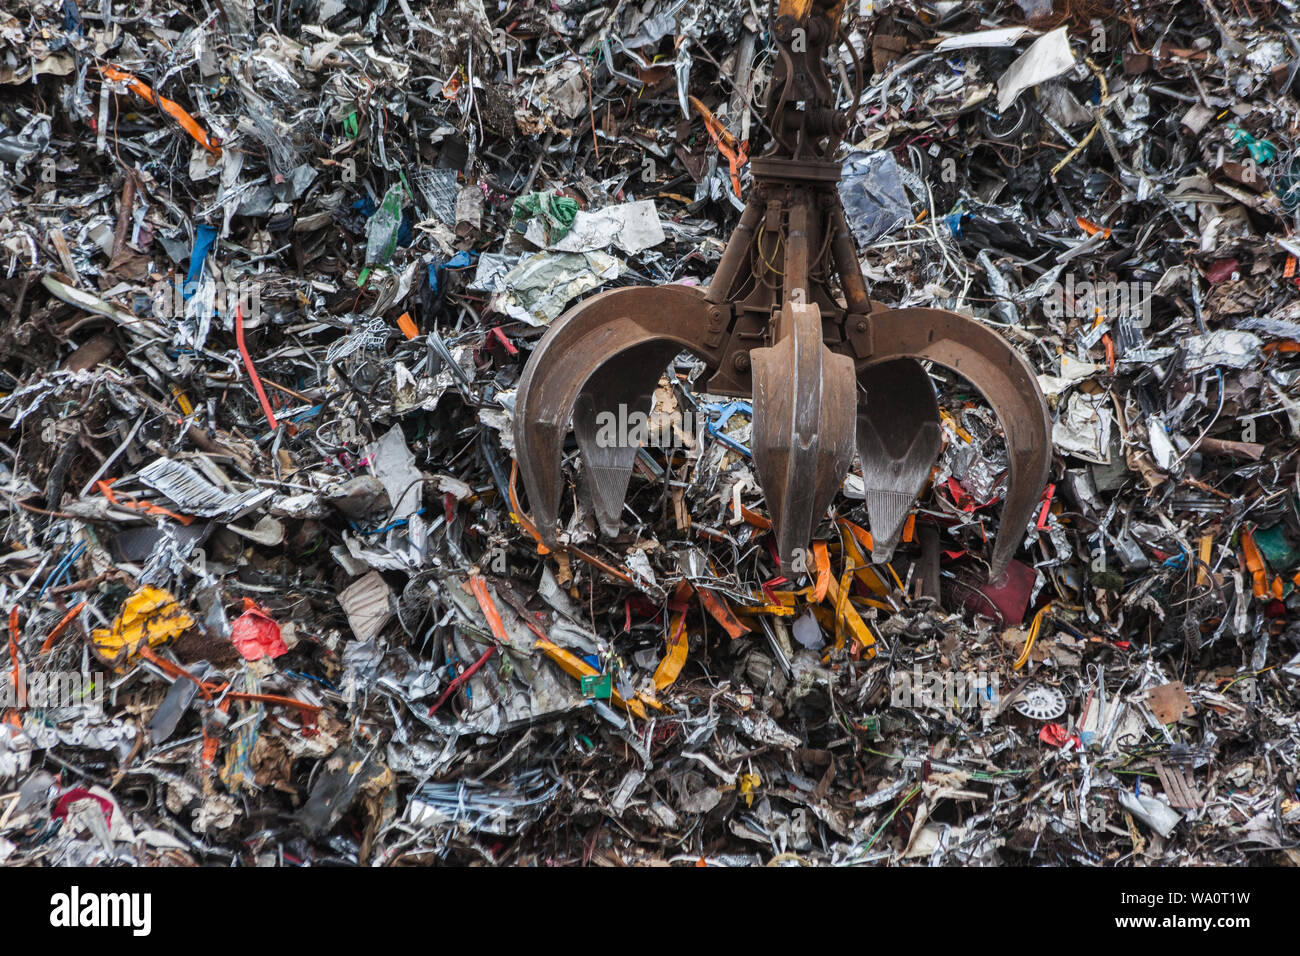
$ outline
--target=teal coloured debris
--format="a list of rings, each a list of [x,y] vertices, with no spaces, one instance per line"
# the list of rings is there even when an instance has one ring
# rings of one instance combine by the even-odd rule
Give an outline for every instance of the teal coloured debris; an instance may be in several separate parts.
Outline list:
[[[551,192],[535,192],[515,199],[512,209],[512,217],[515,222],[521,222],[541,215],[546,238],[548,244],[562,239],[572,228],[579,208],[576,200]]]

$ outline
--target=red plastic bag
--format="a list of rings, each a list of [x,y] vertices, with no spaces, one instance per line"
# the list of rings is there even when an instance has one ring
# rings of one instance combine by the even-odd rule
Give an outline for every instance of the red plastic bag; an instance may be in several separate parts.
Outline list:
[[[250,599],[244,598],[245,611],[233,624],[231,630],[231,640],[244,658],[251,661],[260,659],[267,656],[275,658],[287,653],[288,649],[281,636],[281,628],[266,612]]]
[[[1048,723],[1040,730],[1039,739],[1051,746],[1058,748],[1071,744],[1073,745],[1072,749],[1082,749],[1082,744],[1077,735],[1067,733],[1066,729],[1062,725],[1055,723]]]

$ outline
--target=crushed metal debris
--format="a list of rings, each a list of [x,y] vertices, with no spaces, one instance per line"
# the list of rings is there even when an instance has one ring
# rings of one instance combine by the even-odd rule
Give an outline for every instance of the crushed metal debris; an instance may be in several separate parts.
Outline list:
[[[805,540],[778,542],[783,512],[762,494],[764,398],[731,387],[749,369],[746,350],[721,369],[692,350],[652,349],[605,368],[609,390],[651,377],[635,404],[592,423],[626,455],[593,463],[561,421],[556,502],[537,502],[515,438],[525,364],[568,310],[637,285],[695,304],[723,265],[748,282],[727,301],[757,303],[755,350],[782,296],[757,285],[787,268],[779,200],[740,215],[763,180],[785,48],[766,4],[595,0],[315,0],[193,8],[134,0],[13,0],[0,15],[0,612],[0,865],[1194,865],[1297,864],[1300,638],[1300,284],[1297,22],[1286,3],[849,3],[821,61],[847,125],[831,166],[865,292],[806,259],[830,306],[943,311],[1010,344],[1047,402],[1052,462],[1026,521],[1012,520],[1014,444],[980,386],[936,362],[867,372],[857,383],[905,411],[918,497],[880,497],[877,454],[896,451],[889,421],[860,419],[851,467]],[[626,496],[609,497],[606,467],[631,470]],[[723,262],[738,222],[755,240]]]

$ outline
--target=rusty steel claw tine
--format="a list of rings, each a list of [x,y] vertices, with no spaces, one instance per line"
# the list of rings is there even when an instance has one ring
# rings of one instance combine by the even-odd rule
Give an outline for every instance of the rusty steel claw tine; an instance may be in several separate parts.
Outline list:
[[[814,528],[843,481],[852,458],[856,391],[852,359],[832,352],[823,343],[819,308],[815,304],[801,305],[788,302],[784,305],[774,346],[750,351],[753,370],[753,456],[776,536],[782,567],[806,571],[807,565],[796,560],[796,552],[808,548]]]
[[[912,359],[899,359],[871,366],[859,374],[860,393],[857,418],[857,446],[861,460],[866,504],[873,544],[872,561],[880,564],[890,560],[912,506],[925,485],[941,449],[942,435],[935,391],[924,368]]]
[[[643,376],[658,378],[668,360],[656,365],[658,355],[683,350],[701,351],[700,330],[708,324],[710,309],[702,289],[677,285],[654,287],[624,287],[595,295],[557,318],[532,353],[521,376],[516,399],[514,430],[516,456],[539,534],[547,547],[557,547],[556,527],[562,488],[561,460],[563,445],[577,401],[589,382],[602,369],[628,360],[646,366]],[[593,390],[578,417],[583,422],[604,408]],[[643,347],[655,342],[663,351],[648,353]],[[601,460],[601,467],[617,468],[617,463]],[[605,499],[605,491],[595,491],[599,481],[593,481],[593,492]]]
[[[1051,459],[1050,426],[1043,397],[1030,365],[996,333],[972,319],[944,310],[914,308],[870,313],[871,358],[859,363],[859,371],[898,358],[929,360],[962,375],[983,394],[997,415],[1006,436],[1009,461],[1008,489],[990,568],[990,581],[1000,580],[1022,537],[1047,481]]]
[[[655,340],[635,346],[608,359],[592,373],[576,399],[573,412],[573,427],[593,497],[597,518],[602,532],[611,538],[618,534],[623,505],[643,429],[638,422],[651,411],[654,391],[666,366],[682,349],[675,343]]]

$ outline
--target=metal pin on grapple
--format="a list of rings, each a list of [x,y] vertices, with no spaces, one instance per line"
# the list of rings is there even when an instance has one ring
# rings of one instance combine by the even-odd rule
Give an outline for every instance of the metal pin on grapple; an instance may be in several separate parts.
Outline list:
[[[751,161],[754,186],[707,291],[680,285],[620,288],[594,296],[557,319],[532,354],[519,384],[515,428],[517,458],[541,538],[554,548],[561,489],[561,449],[571,420],[588,471],[599,524],[606,535],[616,533],[636,449],[602,444],[596,424],[603,412],[649,411],[654,389],[668,361],[685,349],[701,357],[708,371],[708,392],[753,399],[753,458],[774,527],[780,560],[787,568],[809,540],[847,473],[855,445],[861,458],[875,561],[887,560],[940,451],[941,432],[935,394],[922,360],[963,374],[988,399],[1005,431],[1010,467],[1003,517],[991,560],[991,579],[1002,577],[1047,479],[1050,461],[1049,422],[1041,393],[1029,365],[997,334],[970,318],[946,311],[919,308],[888,310],[869,300],[837,189],[841,165],[834,159],[850,115],[837,109],[823,58],[837,31],[845,0],[779,0],[772,30],[778,53],[765,120],[773,140],[766,154]]]

